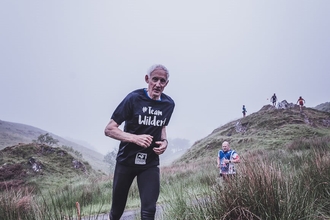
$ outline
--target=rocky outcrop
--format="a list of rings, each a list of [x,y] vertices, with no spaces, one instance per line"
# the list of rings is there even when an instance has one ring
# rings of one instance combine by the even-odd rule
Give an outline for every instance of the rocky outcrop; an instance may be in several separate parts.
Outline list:
[[[75,169],[79,169],[83,171],[84,172],[86,172],[86,168],[84,164],[78,160],[73,160],[72,162],[73,166]]]
[[[270,105],[266,105],[261,108],[260,111],[267,111],[277,109],[291,109],[296,107],[296,105],[292,103],[288,103],[286,100],[282,100],[284,101],[278,102],[277,106]]]
[[[42,163],[39,161],[38,161],[32,157],[30,158],[28,163],[30,164],[33,171],[37,173],[42,173]]]
[[[277,108],[280,109],[287,109],[294,108],[296,105],[292,103],[289,103],[285,100],[282,101],[277,104]]]
[[[237,123],[235,125],[235,129],[237,133],[243,133],[247,130],[247,126],[242,124],[241,125],[241,121],[237,121]]]

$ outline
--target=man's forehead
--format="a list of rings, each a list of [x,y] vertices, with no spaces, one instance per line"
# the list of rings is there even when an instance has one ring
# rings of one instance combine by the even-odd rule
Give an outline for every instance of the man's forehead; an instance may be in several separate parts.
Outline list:
[[[164,73],[160,72],[155,72],[151,73],[150,79],[151,78],[152,79],[161,79],[167,81],[167,75],[164,71]]]
[[[160,68],[157,68],[149,74],[152,76],[153,75],[159,74],[164,75],[162,74],[167,75],[166,71]]]

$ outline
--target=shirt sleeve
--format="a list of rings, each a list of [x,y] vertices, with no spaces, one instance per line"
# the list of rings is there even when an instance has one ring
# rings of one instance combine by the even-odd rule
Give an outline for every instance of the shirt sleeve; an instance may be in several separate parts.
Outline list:
[[[133,97],[132,94],[128,94],[117,107],[113,113],[111,117],[116,123],[120,125],[125,121],[131,118],[133,113],[133,106],[132,101]]]

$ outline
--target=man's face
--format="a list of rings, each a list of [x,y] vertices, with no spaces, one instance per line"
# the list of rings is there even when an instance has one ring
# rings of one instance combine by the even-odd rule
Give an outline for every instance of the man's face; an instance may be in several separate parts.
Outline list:
[[[222,146],[223,151],[226,152],[230,150],[229,145],[229,143],[223,143]]]
[[[159,99],[164,89],[167,85],[168,84],[167,75],[165,71],[161,69],[156,69],[150,74],[150,78],[147,74],[145,77],[145,80],[148,84],[148,92],[149,96],[153,99]]]

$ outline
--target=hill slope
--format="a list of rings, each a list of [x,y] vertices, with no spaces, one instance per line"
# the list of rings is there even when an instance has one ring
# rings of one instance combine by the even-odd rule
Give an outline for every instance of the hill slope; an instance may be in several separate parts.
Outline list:
[[[37,140],[38,136],[48,133],[55,139],[59,141],[58,146],[64,145],[70,147],[79,152],[82,153],[84,159],[89,162],[93,169],[98,170],[104,173],[109,173],[108,165],[103,162],[104,155],[93,150],[75,143],[67,140],[59,136],[55,135],[51,133],[35,127],[23,124],[16,123],[4,121],[0,120],[0,149],[4,149],[5,147],[17,145],[21,143],[27,144],[33,142],[33,140]]]
[[[292,104],[282,109],[278,109],[270,105],[264,106],[257,112],[240,119],[228,123],[216,129],[208,136],[194,143],[192,147],[178,160],[174,163],[188,163],[193,161],[206,159],[216,161],[217,152],[221,149],[222,142],[226,140],[230,142],[233,149],[241,153],[253,151],[260,149],[267,149],[272,150],[289,144],[298,139],[306,139],[318,137],[330,136],[330,112],[321,111],[311,108],[305,108],[301,114],[299,111],[299,107]]]
[[[322,111],[330,112],[330,102],[325,102],[327,103],[323,103],[321,104],[316,106],[315,109]]]
[[[23,186],[28,186],[33,189],[47,189],[50,187],[57,187],[66,185],[82,177],[87,177],[96,173],[87,162],[85,162],[80,159],[73,156],[69,153],[61,148],[57,147],[52,147],[41,144],[21,144],[5,148],[0,151],[0,191],[3,190],[13,188],[20,188]]]

